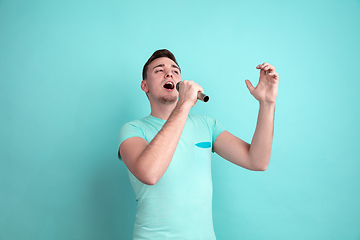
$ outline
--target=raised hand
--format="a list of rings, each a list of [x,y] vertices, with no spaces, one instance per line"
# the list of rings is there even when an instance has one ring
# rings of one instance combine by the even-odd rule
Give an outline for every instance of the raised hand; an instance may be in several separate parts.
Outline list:
[[[245,80],[247,87],[252,95],[261,103],[275,103],[278,92],[278,90],[279,74],[275,71],[275,67],[271,65],[268,63],[262,63],[264,64],[260,64],[255,68],[260,69],[260,74],[259,81],[256,87],[253,86],[249,80]]]

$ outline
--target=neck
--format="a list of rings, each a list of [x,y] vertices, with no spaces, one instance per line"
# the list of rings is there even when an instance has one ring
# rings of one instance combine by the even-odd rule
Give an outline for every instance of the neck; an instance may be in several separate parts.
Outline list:
[[[150,101],[151,109],[151,115],[157,118],[164,119],[162,120],[167,120],[173,111],[176,106],[177,102],[177,101],[173,103],[161,104],[152,104]]]

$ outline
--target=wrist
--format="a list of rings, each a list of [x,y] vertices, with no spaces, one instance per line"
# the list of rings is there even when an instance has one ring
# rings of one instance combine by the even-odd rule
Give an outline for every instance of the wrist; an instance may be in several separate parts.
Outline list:
[[[273,109],[275,109],[275,102],[261,101],[259,101],[260,108]]]
[[[180,111],[182,111],[189,112],[192,107],[191,103],[184,101],[180,101],[180,99],[177,103],[176,107],[174,108]]]
[[[189,104],[184,103],[180,103],[178,102],[173,111],[173,114],[171,115],[177,115],[177,116],[181,115],[188,116],[189,112],[190,112],[191,106],[187,105]]]

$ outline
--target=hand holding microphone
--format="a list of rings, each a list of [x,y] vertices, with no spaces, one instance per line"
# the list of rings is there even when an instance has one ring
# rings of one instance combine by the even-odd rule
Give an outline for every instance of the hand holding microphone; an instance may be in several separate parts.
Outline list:
[[[199,91],[197,94],[197,99],[202,100],[200,101],[207,102],[209,100],[209,96],[208,96],[203,93]],[[180,82],[179,81],[176,85],[176,89],[179,93],[179,85],[182,83]]]

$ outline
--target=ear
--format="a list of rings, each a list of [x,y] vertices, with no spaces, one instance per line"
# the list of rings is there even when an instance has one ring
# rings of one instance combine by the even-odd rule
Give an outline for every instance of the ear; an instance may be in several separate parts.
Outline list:
[[[146,92],[150,92],[149,91],[147,83],[147,80],[143,80],[141,83],[141,88],[144,92],[148,93]]]

